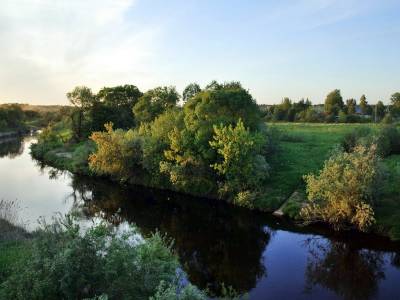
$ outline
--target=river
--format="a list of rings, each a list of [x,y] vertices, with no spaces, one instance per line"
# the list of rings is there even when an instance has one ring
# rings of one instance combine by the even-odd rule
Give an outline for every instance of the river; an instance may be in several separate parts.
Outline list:
[[[38,225],[37,220],[41,217],[49,220],[57,213],[73,213],[86,220],[102,218],[115,224],[126,221],[135,224],[145,237],[157,229],[175,240],[174,247],[189,281],[201,288],[207,288],[217,295],[222,285],[231,286],[240,293],[248,293],[250,299],[400,299],[400,244],[370,235],[350,233],[336,234],[323,228],[293,226],[287,221],[264,214],[233,207],[223,202],[192,198],[184,195],[138,187],[126,188],[107,181],[77,176],[44,166],[32,159],[29,153],[29,145],[36,140],[32,136],[0,143],[0,199],[17,200],[20,207],[20,216],[28,230],[34,230]]]

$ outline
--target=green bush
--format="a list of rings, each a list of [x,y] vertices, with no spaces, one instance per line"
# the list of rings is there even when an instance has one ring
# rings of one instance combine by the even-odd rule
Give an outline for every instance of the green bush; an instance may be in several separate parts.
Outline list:
[[[355,148],[352,153],[340,152],[334,153],[325,163],[324,167],[317,176],[312,174],[305,176],[307,195],[309,200],[306,206],[302,208],[300,216],[309,222],[325,222],[333,226],[334,229],[344,229],[353,227],[363,231],[367,230],[375,221],[373,206],[373,201],[376,195],[380,173],[375,144],[368,148],[360,145]]]
[[[124,230],[117,230],[103,224],[92,227],[85,232],[69,218],[63,220],[59,220],[50,225],[44,224],[33,242],[31,255],[15,266],[13,272],[0,286],[0,299],[82,299],[105,295],[110,299],[148,299],[158,291],[162,281],[169,286],[173,285],[178,286],[177,270],[178,266],[177,258],[172,254],[171,243],[158,233],[145,240],[140,237],[134,228],[130,227]]]

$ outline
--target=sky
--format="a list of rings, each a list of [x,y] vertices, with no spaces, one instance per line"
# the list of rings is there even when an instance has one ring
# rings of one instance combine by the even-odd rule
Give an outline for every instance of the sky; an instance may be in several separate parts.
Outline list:
[[[160,85],[174,85],[180,93],[188,83],[197,82],[203,87],[212,80],[225,81],[240,81],[259,103],[267,104],[278,103],[286,96],[294,100],[308,98],[315,103],[322,103],[327,93],[336,88],[341,90],[343,98],[358,98],[365,93],[370,104],[381,100],[388,104],[391,94],[400,90],[400,0],[286,0],[281,1],[209,0],[63,0],[0,0],[0,103],[15,102],[38,104],[68,104],[66,93],[79,85],[89,86],[95,92],[105,86],[134,84],[144,91]]]

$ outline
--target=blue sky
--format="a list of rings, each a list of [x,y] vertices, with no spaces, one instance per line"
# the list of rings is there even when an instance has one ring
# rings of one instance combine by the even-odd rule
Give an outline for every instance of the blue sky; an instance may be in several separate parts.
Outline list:
[[[400,90],[400,1],[305,0],[301,1],[228,1],[216,0],[212,1],[90,0],[83,1],[37,0],[1,0],[0,25],[0,102],[18,101],[36,103],[67,103],[65,93],[77,85],[87,85],[95,91],[102,87],[128,83],[136,85],[144,91],[158,85],[175,85],[180,92],[189,82],[197,82],[203,86],[214,79],[221,81],[239,80],[248,89],[259,103],[277,103],[286,96],[296,100],[307,97],[315,103],[321,103],[328,92],[336,88],[341,89],[344,99],[352,97],[358,99],[365,92],[370,103],[382,100],[387,103],[391,94]]]

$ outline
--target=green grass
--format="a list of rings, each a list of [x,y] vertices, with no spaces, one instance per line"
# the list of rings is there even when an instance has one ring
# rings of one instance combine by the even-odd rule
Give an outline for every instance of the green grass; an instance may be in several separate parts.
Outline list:
[[[389,235],[393,239],[400,240],[400,155],[393,155],[383,160],[385,168],[385,174],[384,183],[382,189],[382,193],[377,202],[375,210],[378,230]]]
[[[6,241],[0,242],[0,283],[6,279],[12,271],[15,265],[22,259],[26,259],[30,255],[31,241],[27,240],[17,240],[13,241]]]
[[[379,125],[371,124],[322,124],[300,123],[268,123],[268,125],[277,129],[281,132],[280,148],[275,156],[270,162],[272,168],[269,182],[267,186],[267,191],[268,197],[261,202],[259,206],[267,210],[273,210],[279,208],[292,193],[297,190],[304,190],[304,186],[302,178],[306,174],[318,172],[323,165],[324,161],[328,158],[330,153],[336,146],[340,144],[346,134],[357,128],[364,127],[378,128]]]
[[[272,168],[270,181],[267,186],[268,197],[259,207],[269,210],[279,208],[284,202],[283,212],[290,217],[294,218],[299,210],[302,202],[305,198],[305,187],[302,178],[304,174],[317,173],[323,166],[324,162],[329,156],[332,150],[341,143],[346,134],[360,127],[369,127],[377,131],[381,125],[371,124],[319,124],[287,123],[268,124],[281,132],[280,148],[276,156],[270,161]],[[375,210],[376,223],[375,230],[384,235],[388,235],[393,239],[400,240],[400,155],[391,155],[382,161],[385,171],[381,194],[376,201]],[[295,195],[285,202],[295,191],[299,191]]]

